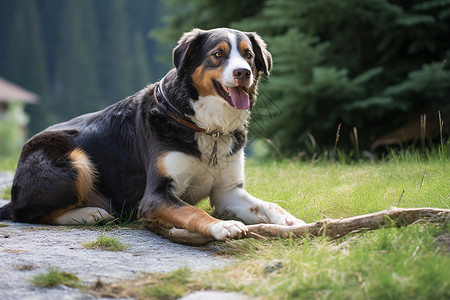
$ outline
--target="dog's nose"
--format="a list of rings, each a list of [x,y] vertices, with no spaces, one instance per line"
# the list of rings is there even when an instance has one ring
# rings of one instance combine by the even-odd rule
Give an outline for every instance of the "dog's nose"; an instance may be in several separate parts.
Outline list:
[[[242,68],[238,69],[235,69],[233,72],[233,76],[237,79],[246,79],[250,78],[251,72],[250,74],[250,70]]]
[[[243,68],[238,68],[240,69],[235,69],[233,72],[233,76],[235,80],[240,85],[246,85],[248,82],[250,78],[251,74],[250,70]]]

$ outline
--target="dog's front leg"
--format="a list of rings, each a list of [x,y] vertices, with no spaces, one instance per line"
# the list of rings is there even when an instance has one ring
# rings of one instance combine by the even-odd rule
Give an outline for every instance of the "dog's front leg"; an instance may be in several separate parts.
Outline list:
[[[218,240],[232,239],[247,232],[247,228],[243,223],[236,221],[222,221],[211,216],[204,211],[186,203],[174,195],[171,195],[169,199],[162,200],[161,195],[154,195],[144,198],[141,202],[139,209],[139,217],[142,222],[156,222],[167,227],[174,227],[186,229],[191,232],[196,232],[213,237]]]
[[[298,219],[282,208],[278,204],[266,202],[251,195],[240,186],[232,188],[216,188],[211,196],[211,205],[215,208],[215,212],[218,216],[229,217],[235,217],[242,220],[247,224],[268,223],[272,224],[287,225],[305,224],[305,222]]]

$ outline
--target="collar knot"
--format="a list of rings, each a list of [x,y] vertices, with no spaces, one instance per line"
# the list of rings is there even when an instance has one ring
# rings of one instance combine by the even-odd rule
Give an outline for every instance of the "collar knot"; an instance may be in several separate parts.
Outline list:
[[[217,166],[218,162],[217,153],[217,146],[219,137],[226,134],[219,132],[221,131],[215,130],[210,132],[205,129],[198,126],[194,123],[184,119],[178,117],[172,114],[162,107],[157,98],[157,93],[159,90],[159,93],[167,104],[174,110],[180,114],[181,114],[170,101],[166,96],[162,88],[162,79],[161,82],[156,84],[154,88],[153,97],[156,104],[158,108],[162,111],[164,111],[167,116],[178,123],[197,132],[200,132],[209,135],[213,138],[213,145],[212,152],[209,159],[208,166],[212,164],[213,167]]]

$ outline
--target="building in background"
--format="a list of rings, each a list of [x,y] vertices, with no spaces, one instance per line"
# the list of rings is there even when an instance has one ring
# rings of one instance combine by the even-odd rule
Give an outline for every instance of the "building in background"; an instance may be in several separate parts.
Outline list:
[[[0,77],[0,155],[13,155],[20,150],[26,136],[27,135],[26,130],[29,119],[24,109],[26,104],[36,104],[40,96]]]

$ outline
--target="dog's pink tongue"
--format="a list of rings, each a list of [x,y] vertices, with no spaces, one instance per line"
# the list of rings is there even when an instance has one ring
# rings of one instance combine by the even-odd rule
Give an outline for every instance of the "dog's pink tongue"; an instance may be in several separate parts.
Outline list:
[[[229,87],[229,94],[236,109],[242,110],[246,110],[248,109],[250,105],[249,100],[249,95],[244,91],[242,87],[238,86],[239,87]]]

